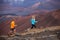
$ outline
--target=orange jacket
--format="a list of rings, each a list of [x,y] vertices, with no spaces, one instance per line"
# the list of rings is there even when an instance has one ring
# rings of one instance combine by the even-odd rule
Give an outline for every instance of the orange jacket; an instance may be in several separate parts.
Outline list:
[[[15,21],[12,21],[11,23],[11,27],[9,28],[15,28]]]

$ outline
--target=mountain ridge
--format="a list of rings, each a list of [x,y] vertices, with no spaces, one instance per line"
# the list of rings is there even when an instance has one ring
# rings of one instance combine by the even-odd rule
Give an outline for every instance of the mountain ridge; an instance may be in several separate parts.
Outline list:
[[[1,32],[0,35],[7,35],[8,32],[10,31],[10,28],[9,27],[10,27],[10,23],[14,19],[16,23],[18,26],[16,26],[16,30],[17,30],[17,32],[24,32],[24,30],[25,30],[31,27],[30,19],[31,19],[32,14],[31,15],[25,16],[24,17],[18,16],[17,17],[8,17],[8,18],[7,17],[1,17],[0,21],[1,20],[0,25],[1,26],[0,29],[1,29]],[[36,19],[37,21],[40,21],[36,24],[37,28],[41,28],[42,27],[42,28],[45,28],[45,27],[60,26],[60,21],[59,20],[60,18],[55,18],[55,14],[57,14],[56,12],[57,10],[56,11],[53,11],[45,14],[36,14]],[[59,17],[60,10],[58,11],[58,17]],[[34,13],[33,15],[35,15]],[[4,31],[5,29],[6,31]],[[19,19],[17,20],[17,19]],[[53,13],[54,13],[54,14]],[[53,15],[52,15],[53,14]]]

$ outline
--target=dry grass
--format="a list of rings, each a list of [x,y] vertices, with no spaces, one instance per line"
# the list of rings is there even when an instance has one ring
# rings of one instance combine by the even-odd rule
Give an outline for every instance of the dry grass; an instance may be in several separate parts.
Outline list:
[[[60,26],[54,26],[52,27],[42,28],[36,29],[38,28],[33,29],[29,29],[25,32],[23,33],[19,33],[22,35],[32,34],[37,33],[43,32],[47,30],[51,31],[60,30]]]

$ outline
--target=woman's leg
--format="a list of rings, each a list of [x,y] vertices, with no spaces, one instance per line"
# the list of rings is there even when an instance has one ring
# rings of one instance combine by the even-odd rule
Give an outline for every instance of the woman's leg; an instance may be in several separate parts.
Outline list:
[[[34,27],[36,28],[35,24]]]
[[[34,26],[33,23],[31,28],[32,30]]]

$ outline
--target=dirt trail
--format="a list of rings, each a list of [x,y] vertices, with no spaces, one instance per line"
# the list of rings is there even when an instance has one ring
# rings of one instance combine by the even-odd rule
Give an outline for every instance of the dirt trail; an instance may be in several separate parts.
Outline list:
[[[27,31],[19,34],[23,35],[32,34],[43,32],[48,30],[51,31],[60,30],[60,26],[53,26],[53,27],[41,28],[37,29],[39,28],[30,29],[30,28],[26,30]]]

